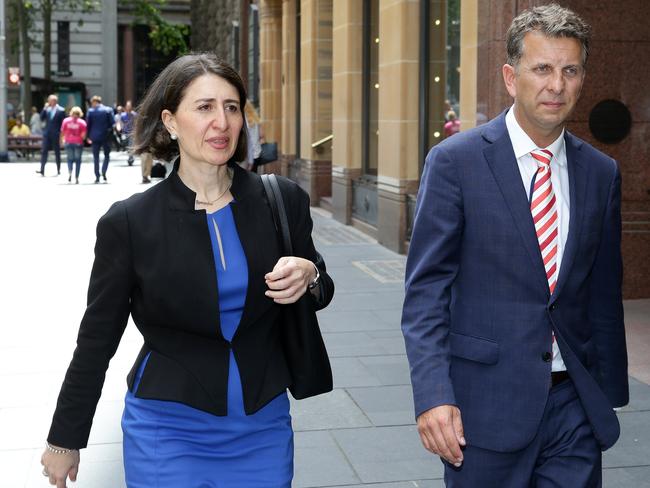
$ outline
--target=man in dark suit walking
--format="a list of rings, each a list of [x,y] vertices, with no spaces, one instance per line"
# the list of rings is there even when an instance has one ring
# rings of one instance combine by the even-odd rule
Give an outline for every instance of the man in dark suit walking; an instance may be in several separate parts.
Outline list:
[[[38,173],[44,176],[44,168],[48,158],[48,151],[53,148],[57,170],[57,175],[60,174],[61,159],[60,152],[60,134],[62,122],[65,118],[65,111],[58,103],[58,97],[53,94],[48,96],[48,100],[40,114],[40,118],[45,124],[43,131],[41,158],[41,165]]]
[[[100,179],[99,158],[100,152],[103,148],[104,155],[104,159],[101,171],[101,175],[106,182],[106,175],[110,159],[110,137],[114,123],[114,115],[112,109],[102,104],[102,98],[96,95],[91,98],[91,107],[88,111],[87,118],[87,122],[88,140],[92,147],[95,174],[96,178],[95,183],[99,183]]]
[[[615,444],[621,430],[613,408],[628,403],[627,361],[621,291],[622,281],[620,195],[620,174],[615,161],[565,130],[565,123],[578,100],[584,79],[591,28],[573,12],[553,4],[524,11],[513,20],[507,35],[507,63],[502,68],[505,85],[515,104],[489,123],[447,139],[430,150],[422,177],[406,273],[406,293],[402,323],[410,366],[418,428],[424,447],[444,460],[446,486],[494,488],[549,487],[601,487],[601,451]]]

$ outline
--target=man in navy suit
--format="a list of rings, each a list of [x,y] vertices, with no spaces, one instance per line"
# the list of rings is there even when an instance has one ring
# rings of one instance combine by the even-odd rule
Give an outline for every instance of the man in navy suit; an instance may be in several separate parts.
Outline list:
[[[40,119],[46,123],[43,132],[41,160],[41,165],[38,173],[44,176],[44,168],[48,158],[48,151],[53,148],[57,169],[57,175],[60,174],[61,159],[60,152],[60,134],[62,123],[65,118],[65,110],[58,103],[58,96],[53,94],[48,96],[48,100],[40,114]]]
[[[406,292],[402,324],[410,365],[418,430],[424,447],[444,460],[446,486],[475,488],[570,487],[601,487],[601,451],[615,444],[621,430],[613,408],[628,403],[627,359],[622,304],[620,174],[615,161],[565,130],[565,124],[578,99],[583,84],[591,28],[574,13],[555,4],[529,9],[514,19],[507,35],[507,62],[502,69],[505,85],[515,104],[491,122],[447,139],[429,151],[421,181],[406,272]]]
[[[106,174],[110,159],[110,138],[115,121],[112,109],[102,104],[102,98],[96,95],[91,98],[91,107],[88,111],[87,118],[87,126],[88,140],[91,144],[94,162],[94,169],[96,178],[95,183],[99,183],[100,179],[99,159],[100,151],[102,148],[105,156],[101,170],[101,175],[106,182]]]

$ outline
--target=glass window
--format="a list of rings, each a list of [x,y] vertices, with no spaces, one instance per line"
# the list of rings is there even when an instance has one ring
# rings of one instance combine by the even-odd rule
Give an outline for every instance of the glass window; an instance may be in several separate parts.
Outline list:
[[[377,175],[378,159],[378,103],[379,81],[378,75],[379,67],[379,47],[380,43],[379,32],[379,0],[364,0],[363,45],[363,135],[363,173],[371,175]]]
[[[430,148],[456,132],[460,129],[459,117],[460,71],[460,0],[429,0],[421,5],[421,60],[426,60],[420,67],[420,170]]]
[[[248,97],[256,107],[259,105],[259,17],[257,5],[250,5],[249,16],[249,27],[248,32],[249,38],[248,69]]]
[[[67,21],[57,21],[57,63],[60,76],[67,76],[67,74],[70,70],[70,23]]]

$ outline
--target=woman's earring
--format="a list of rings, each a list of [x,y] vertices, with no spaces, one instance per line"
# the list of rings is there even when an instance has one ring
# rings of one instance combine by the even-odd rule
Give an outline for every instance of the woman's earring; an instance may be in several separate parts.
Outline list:
[[[177,140],[178,138],[178,137],[175,133],[171,133],[170,136],[171,139],[173,140]]]

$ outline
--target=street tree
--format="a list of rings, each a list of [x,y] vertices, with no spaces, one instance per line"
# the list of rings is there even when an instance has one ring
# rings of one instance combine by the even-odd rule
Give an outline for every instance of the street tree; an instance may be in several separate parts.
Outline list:
[[[54,11],[67,11],[79,16],[77,23],[80,27],[84,24],[82,15],[96,11],[102,6],[100,0],[8,0],[10,19],[18,27],[21,49],[24,90],[21,102],[26,114],[32,105],[31,68],[31,59],[30,52],[32,46],[42,48],[44,68],[44,78],[50,80],[52,73],[51,62],[52,40],[51,30],[52,26],[52,15]],[[173,52],[184,53],[189,49],[185,40],[189,33],[188,26],[172,24],[163,17],[161,12],[167,0],[118,0],[118,5],[131,11],[133,15],[135,24],[146,25],[150,28],[149,36],[153,47],[164,54],[169,54]],[[42,24],[42,40],[35,36],[37,32],[35,25],[39,19]],[[17,45],[12,49],[18,49]]]

